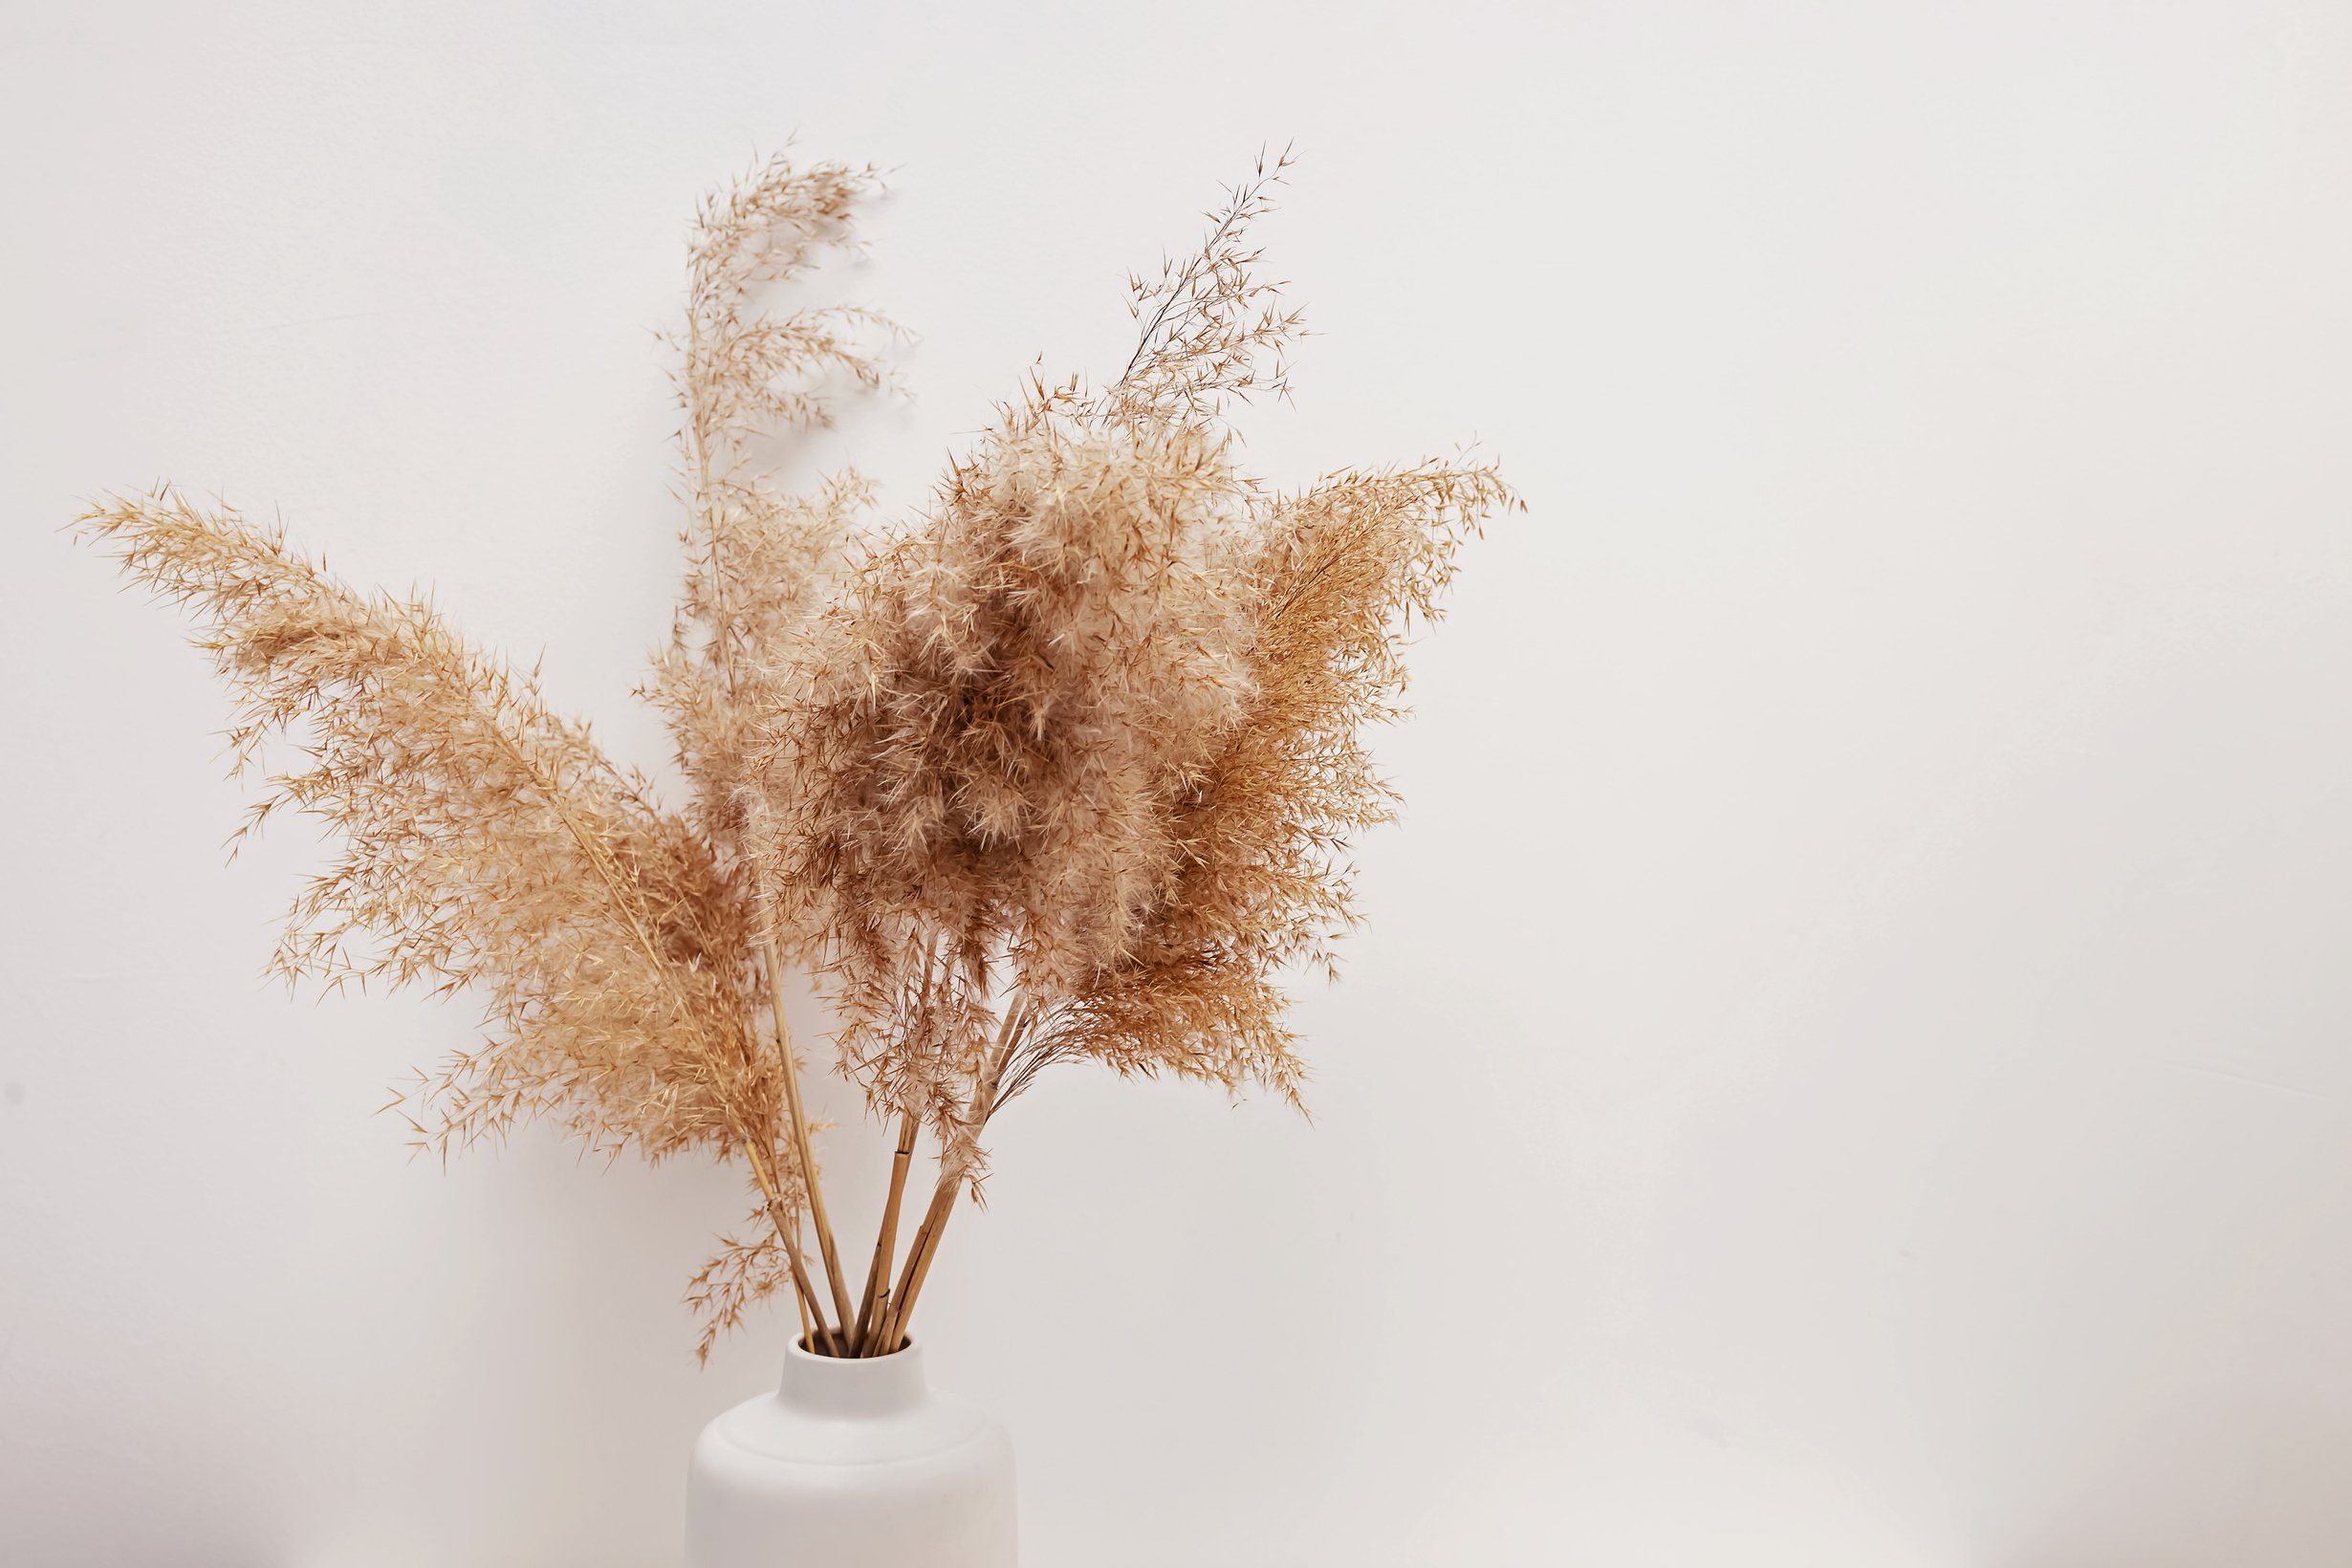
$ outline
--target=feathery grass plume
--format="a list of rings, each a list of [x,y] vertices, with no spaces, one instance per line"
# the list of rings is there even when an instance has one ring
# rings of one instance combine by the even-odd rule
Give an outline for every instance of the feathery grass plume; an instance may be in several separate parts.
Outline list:
[[[678,436],[687,516],[680,536],[688,564],[672,635],[642,693],[664,710],[710,841],[730,863],[739,852],[740,792],[759,723],[776,703],[769,684],[770,651],[789,642],[824,590],[871,497],[870,485],[853,471],[829,477],[812,495],[785,492],[764,466],[778,437],[831,421],[828,380],[874,391],[887,382],[870,342],[897,330],[878,313],[850,306],[808,306],[777,316],[759,309],[765,290],[801,276],[823,250],[856,250],[855,210],[880,185],[875,169],[825,162],[803,169],[778,154],[739,184],[705,198],[690,238],[686,320],[669,339],[681,357],[676,382],[683,420]]]
[[[1230,587],[1241,564],[1242,491],[1214,435],[1183,425],[1097,426],[1053,406],[1018,410],[943,485],[929,524],[879,547],[860,564],[790,672],[794,685],[775,735],[774,881],[802,902],[801,923],[829,941],[844,1052],[860,1063],[880,1103],[947,1129],[954,1160],[973,1152],[956,1122],[995,1020],[983,999],[1004,984],[1030,997],[1061,995],[1118,959],[1172,887],[1183,859],[1174,810],[1242,709],[1250,686],[1241,659],[1251,628]]]
[[[1303,1076],[1274,975],[1296,965],[1337,973],[1331,941],[1356,922],[1347,848],[1351,835],[1392,819],[1394,799],[1365,747],[1366,727],[1399,718],[1406,673],[1402,637],[1415,619],[1435,620],[1460,547],[1488,513],[1518,504],[1491,463],[1424,463],[1407,469],[1336,474],[1300,495],[1277,497],[1259,507],[1246,577],[1256,615],[1246,664],[1253,682],[1251,705],[1178,807],[1174,837],[1187,847],[1182,872],[1126,954],[1048,1006],[1008,1061],[995,1103],[1013,1099],[1052,1060],[1086,1056],[1141,1077],[1165,1072],[1234,1089],[1255,1082],[1296,1101]]]
[[[1393,809],[1361,731],[1397,713],[1411,622],[1435,616],[1460,544],[1490,512],[1517,502],[1488,462],[1341,472],[1299,495],[1278,495],[1240,469],[1228,410],[1262,391],[1288,394],[1282,356],[1303,325],[1261,278],[1248,239],[1288,156],[1232,191],[1199,252],[1133,286],[1141,340],[1120,379],[1100,393],[1034,381],[945,477],[926,514],[870,544],[784,665],[767,751],[754,771],[752,854],[790,893],[838,1008],[842,1068],[904,1126],[930,1125],[940,1143],[940,1176],[871,1347],[896,1346],[961,1187],[978,1188],[988,1120],[1054,1061],[1090,1057],[1129,1076],[1165,1074],[1298,1099],[1302,1076],[1278,975],[1293,964],[1332,965],[1330,941],[1354,920],[1346,844]]]
[[[229,742],[237,775],[250,775],[272,738],[292,731],[300,741],[301,766],[270,775],[245,832],[288,806],[320,818],[337,838],[337,860],[297,897],[272,966],[290,980],[388,981],[446,993],[468,988],[484,998],[489,1042],[426,1077],[415,1100],[431,1123],[414,1122],[421,1143],[446,1153],[502,1135],[520,1119],[553,1115],[594,1148],[663,1158],[695,1146],[724,1154],[773,1151],[780,1105],[773,1061],[755,1048],[746,906],[688,824],[652,805],[644,780],[613,766],[580,725],[547,709],[533,673],[515,671],[470,647],[426,604],[356,593],[289,548],[278,532],[164,492],[109,500],[82,520],[137,578],[199,614],[199,640],[237,702]]]
[[[1250,179],[1231,188],[1224,207],[1209,214],[1212,227],[1200,248],[1181,261],[1165,261],[1158,278],[1130,277],[1130,315],[1144,324],[1130,360],[1096,406],[1100,417],[1125,424],[1164,422],[1213,425],[1234,401],[1249,402],[1256,391],[1285,399],[1290,393],[1285,354],[1290,343],[1304,334],[1303,312],[1279,306],[1282,284],[1257,275],[1264,252],[1246,247],[1252,226],[1274,208],[1273,191],[1283,183],[1294,159],[1288,148],[1270,163],[1262,153]],[[1267,376],[1259,377],[1260,355],[1271,360]]]

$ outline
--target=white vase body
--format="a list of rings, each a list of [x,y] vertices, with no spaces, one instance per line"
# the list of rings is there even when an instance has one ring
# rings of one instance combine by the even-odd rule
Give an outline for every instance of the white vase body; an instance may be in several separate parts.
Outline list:
[[[1014,1481],[1012,1448],[1001,1426],[985,1410],[929,1388],[917,1346],[873,1360],[815,1357],[795,1343],[789,1350],[780,1387],[722,1413],[702,1431],[693,1449],[687,1492],[686,1568],[1016,1568]]]

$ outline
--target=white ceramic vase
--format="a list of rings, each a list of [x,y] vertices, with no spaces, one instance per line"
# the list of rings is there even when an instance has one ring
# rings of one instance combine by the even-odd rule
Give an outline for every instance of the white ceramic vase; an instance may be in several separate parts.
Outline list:
[[[780,1387],[724,1412],[702,1430],[693,1450],[687,1493],[686,1568],[1016,1568],[1014,1477],[1012,1446],[998,1423],[983,1409],[929,1388],[918,1346],[872,1360],[813,1356],[795,1342],[788,1351]]]

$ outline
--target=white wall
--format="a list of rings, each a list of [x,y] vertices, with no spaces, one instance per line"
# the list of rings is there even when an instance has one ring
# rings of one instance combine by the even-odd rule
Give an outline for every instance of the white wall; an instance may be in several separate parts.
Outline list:
[[[771,1377],[784,1331],[773,1320],[697,1373],[679,1289],[736,1192],[710,1169],[585,1169],[549,1135],[442,1172],[406,1165],[380,1086],[467,1037],[467,1013],[403,999],[293,1001],[255,983],[273,917],[315,855],[297,827],[224,870],[240,793],[217,779],[218,698],[176,625],[54,532],[88,493],[164,477],[285,516],[353,578],[435,591],[637,758],[663,752],[626,690],[665,621],[671,565],[662,327],[677,306],[683,220],[699,189],[779,140],[898,168],[868,266],[833,281],[919,328],[907,404],[854,421],[840,438],[904,505],[1030,361],[1103,371],[1122,351],[1122,272],[1176,247],[1264,140],[1305,154],[1267,245],[1322,332],[1251,449],[1277,479],[1484,440],[1533,502],[1472,555],[1452,621],[1420,650],[1419,718],[1382,743],[1411,813],[1363,848],[1369,921],[1344,985],[1304,996],[1318,1120],[1065,1072],[1004,1126],[991,1211],[953,1232],[924,1317],[941,1378],[1000,1405],[1021,1444],[1031,1564],[2298,1567],[2352,1560],[2352,14],[2331,3],[1029,7],[45,7],[0,20],[0,1558],[13,1564],[621,1565],[669,1560],[690,1432]],[[860,1226],[879,1187],[882,1136],[855,1122],[828,1145]]]

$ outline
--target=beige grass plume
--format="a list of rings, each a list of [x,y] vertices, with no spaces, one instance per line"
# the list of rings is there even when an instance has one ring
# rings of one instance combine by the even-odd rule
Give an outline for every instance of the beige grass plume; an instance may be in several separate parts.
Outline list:
[[[961,1187],[980,1175],[988,1121],[1051,1062],[1078,1059],[1296,1098],[1303,1077],[1276,977],[1286,965],[1330,962],[1329,941],[1352,921],[1347,837],[1388,817],[1391,801],[1363,747],[1364,726],[1393,716],[1405,678],[1402,639],[1414,619],[1434,617],[1459,545],[1489,512],[1516,502],[1490,463],[1461,462],[1339,473],[1297,495],[1274,492],[1243,470],[1227,413],[1255,393],[1288,391],[1282,358],[1301,323],[1259,278],[1247,238],[1287,160],[1233,191],[1199,252],[1133,288],[1141,339],[1122,377],[1100,392],[1034,383],[943,481],[926,516],[869,544],[834,602],[789,649],[755,795],[753,852],[794,902],[839,1012],[840,1064],[882,1110],[936,1134],[941,1174],[872,1342],[896,1345]]]
[[[1353,921],[1347,843],[1392,810],[1362,732],[1397,712],[1410,625],[1436,614],[1461,542],[1514,496],[1482,460],[1347,471],[1284,494],[1246,472],[1228,418],[1235,402],[1288,390],[1283,356],[1299,332],[1247,243],[1287,160],[1235,189],[1200,250],[1133,288],[1139,345],[1109,386],[1029,384],[905,524],[868,528],[869,487],[853,473],[789,494],[757,461],[774,435],[826,420],[833,389],[881,386],[884,319],[855,308],[764,312],[767,292],[854,239],[871,170],[773,161],[705,204],[695,229],[679,357],[687,570],[675,631],[642,692],[667,717],[691,799],[676,811],[542,701],[534,677],[469,647],[425,604],[354,592],[264,529],[165,491],[108,500],[82,520],[137,578],[191,609],[238,706],[231,749],[243,773],[284,733],[302,760],[267,777],[252,821],[291,805],[334,828],[338,859],[298,897],[274,965],[290,978],[384,980],[483,1000],[484,1041],[421,1077],[404,1102],[421,1146],[447,1153],[548,1117],[599,1151],[742,1159],[752,1180],[752,1222],[688,1286],[708,1349],[759,1299],[789,1286],[812,1345],[834,1354],[882,1354],[900,1345],[960,1191],[978,1189],[990,1120],[1052,1063],[1078,1060],[1297,1098],[1305,1073],[1284,1017],[1283,970],[1332,964],[1330,942]],[[841,1266],[778,998],[787,963],[814,969],[835,1014],[837,1064],[897,1126],[888,1198],[860,1292]],[[940,1155],[929,1206],[902,1252],[901,1201],[925,1130]]]

